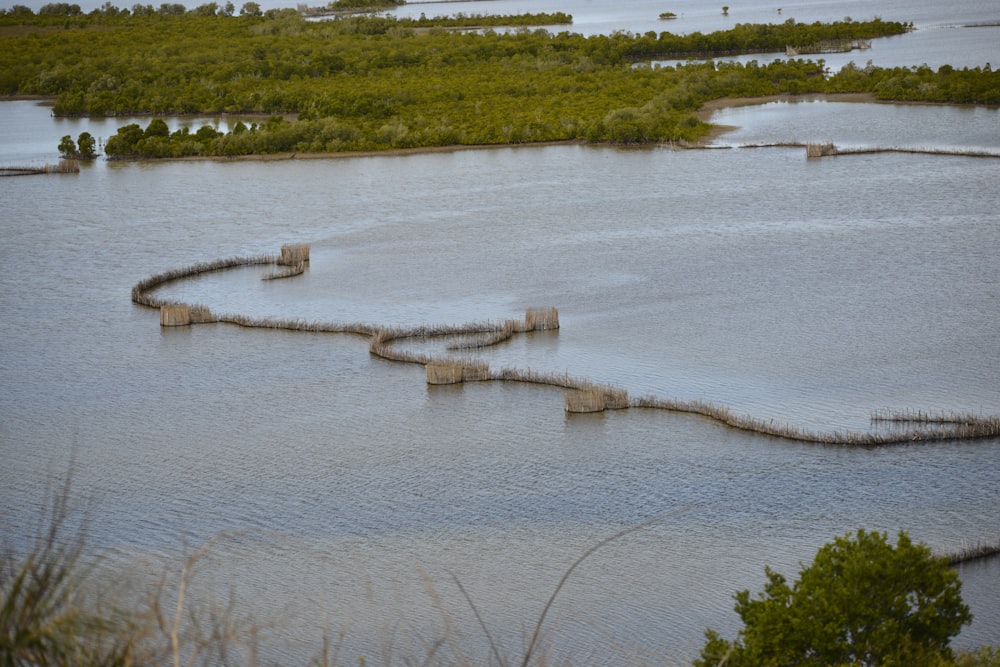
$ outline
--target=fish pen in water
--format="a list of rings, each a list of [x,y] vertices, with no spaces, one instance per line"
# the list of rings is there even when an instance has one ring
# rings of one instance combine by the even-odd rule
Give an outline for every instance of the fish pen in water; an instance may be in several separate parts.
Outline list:
[[[525,324],[526,331],[534,331],[555,330],[559,329],[559,321],[558,310],[554,307],[549,308],[530,308],[526,309]]]
[[[0,167],[0,177],[11,176],[36,175],[45,174],[76,174],[80,172],[80,165],[78,160],[70,159],[62,159],[56,165],[31,166],[17,167],[19,166]]]
[[[296,266],[301,263],[309,263],[310,247],[308,244],[286,244],[281,247],[280,256],[277,263],[280,265],[291,266]]]
[[[806,144],[806,158],[816,158],[834,155],[838,152],[832,141],[827,143],[819,144],[810,143]]]
[[[258,264],[279,264],[281,258],[261,256],[218,260],[155,275],[139,282],[131,289],[134,303],[160,309],[161,326],[182,326],[206,322],[230,323],[246,327],[363,335],[369,337],[369,352],[387,360],[421,364],[425,366],[428,384],[454,384],[471,381],[491,381],[531,383],[564,389],[566,413],[581,413],[634,408],[698,414],[734,428],[767,436],[804,442],[867,447],[920,442],[956,441],[1000,437],[1000,416],[988,416],[969,413],[936,413],[882,410],[872,413],[872,421],[900,424],[900,428],[871,432],[814,432],[772,419],[766,420],[747,415],[736,415],[726,406],[702,400],[679,400],[647,395],[632,400],[624,389],[562,374],[543,373],[527,368],[502,368],[494,371],[482,360],[457,359],[416,352],[394,344],[398,341],[410,339],[428,340],[437,337],[478,338],[472,345],[452,345],[448,350],[473,348],[503,343],[516,334],[559,329],[557,308],[528,308],[523,321],[513,319],[457,325],[426,325],[411,327],[387,327],[379,324],[322,322],[251,317],[240,314],[214,314],[205,306],[174,303],[154,297],[150,292],[168,282],[226,268]],[[286,260],[295,260],[294,269],[308,258],[308,245],[300,244],[281,248]]]
[[[190,306],[175,304],[170,304],[160,306],[160,325],[165,327],[178,326],[189,326],[192,322]]]
[[[575,413],[586,413],[603,412],[605,409],[605,399],[604,392],[598,389],[585,389],[581,390],[571,390],[564,393],[565,406],[566,412]]]

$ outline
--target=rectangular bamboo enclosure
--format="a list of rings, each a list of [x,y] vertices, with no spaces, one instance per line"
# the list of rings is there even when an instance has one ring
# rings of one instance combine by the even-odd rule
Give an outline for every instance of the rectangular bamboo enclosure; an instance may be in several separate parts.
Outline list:
[[[608,386],[595,386],[581,389],[574,389],[564,392],[566,411],[576,413],[599,412],[606,410],[615,410],[626,409],[630,407],[630,400],[626,390]]]
[[[281,246],[281,253],[278,264],[283,265],[294,266],[300,263],[309,262],[309,256],[310,248],[309,244],[286,244]]]
[[[828,142],[823,144],[806,144],[806,154],[807,158],[817,158],[836,154],[836,148],[832,142]]]
[[[526,331],[547,330],[552,330],[559,329],[559,323],[558,310],[554,307],[549,308],[530,308],[526,309],[525,322]]]
[[[161,326],[187,326],[192,323],[190,306],[182,305],[164,305],[160,307],[160,322]]]
[[[564,392],[565,408],[567,412],[576,413],[584,413],[603,412],[606,408],[604,391],[599,389],[585,389],[581,390],[572,390]]]

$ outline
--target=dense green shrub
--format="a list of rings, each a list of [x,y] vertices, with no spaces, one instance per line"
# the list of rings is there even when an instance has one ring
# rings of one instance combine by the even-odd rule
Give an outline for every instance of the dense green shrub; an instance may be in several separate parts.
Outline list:
[[[830,665],[947,665],[953,662],[949,642],[972,617],[960,596],[961,582],[945,558],[935,557],[927,546],[914,544],[905,532],[900,532],[895,546],[889,542],[885,533],[858,531],[856,535],[839,537],[819,550],[812,564],[801,571],[799,579],[790,586],[784,576],[767,568],[767,582],[762,593],[753,598],[747,589],[736,594],[736,610],[744,625],[735,641],[727,641],[711,630],[706,632],[708,640],[696,667],[708,667],[721,665],[762,667],[792,665],[822,667]]]
[[[59,115],[202,114],[239,113],[298,115],[300,127],[260,127],[242,137],[156,134],[142,145],[128,136],[108,141],[108,155],[228,155],[277,151],[374,150],[403,147],[575,140],[633,143],[698,140],[708,129],[690,114],[707,100],[722,97],[814,92],[865,91],[879,98],[987,103],[996,101],[1000,91],[998,76],[988,69],[851,68],[827,78],[822,61],[803,60],[655,67],[650,62],[663,54],[701,54],[763,49],[830,38],[858,38],[907,30],[906,24],[879,21],[818,24],[743,25],[708,35],[622,34],[591,36],[534,30],[460,32],[426,27],[434,20],[365,15],[326,21],[307,21],[294,9],[266,11],[246,2],[237,17],[233,7],[208,3],[198,11],[176,12],[168,6],[135,5],[131,12],[107,7],[87,15],[59,16],[14,12],[0,14],[0,94],[35,94],[55,97],[54,112]]]

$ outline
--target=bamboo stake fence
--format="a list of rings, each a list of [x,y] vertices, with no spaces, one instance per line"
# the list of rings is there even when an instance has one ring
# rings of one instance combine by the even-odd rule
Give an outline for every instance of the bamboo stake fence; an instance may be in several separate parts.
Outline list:
[[[1000,555],[1000,541],[993,543],[985,543],[979,542],[975,545],[965,544],[957,550],[949,553],[944,556],[948,561],[949,565],[955,566],[959,564],[993,556]]]
[[[886,432],[814,432],[785,423],[734,414],[728,407],[703,400],[681,400],[655,396],[631,398],[624,389],[565,374],[545,373],[530,369],[508,368],[492,369],[482,359],[458,359],[413,351],[393,344],[408,339],[460,338],[464,341],[447,347],[449,351],[483,348],[510,340],[515,335],[538,331],[555,331],[560,327],[556,308],[528,308],[522,321],[510,319],[455,325],[424,325],[412,327],[391,327],[368,323],[313,322],[295,319],[255,318],[240,314],[215,314],[203,305],[172,302],[155,296],[154,290],[173,281],[237,267],[260,265],[289,265],[293,273],[279,272],[283,278],[298,274],[308,258],[309,245],[282,246],[282,254],[220,259],[154,275],[139,282],[132,289],[132,302],[160,310],[161,326],[183,326],[211,322],[227,323],[245,327],[321,333],[355,334],[369,337],[369,353],[387,360],[425,365],[428,385],[489,381],[529,383],[563,389],[566,413],[587,413],[634,408],[696,414],[736,429],[773,437],[812,443],[868,447],[919,442],[938,442],[1000,437],[1000,417],[969,413],[936,413],[919,411],[880,409],[871,414],[872,423],[888,422],[903,427]],[[1000,546],[992,547],[989,555],[1000,552]]]
[[[0,167],[0,177],[48,174],[75,174],[80,172],[80,165],[78,160],[72,159],[62,159],[55,165],[46,164],[42,166],[12,166]]]

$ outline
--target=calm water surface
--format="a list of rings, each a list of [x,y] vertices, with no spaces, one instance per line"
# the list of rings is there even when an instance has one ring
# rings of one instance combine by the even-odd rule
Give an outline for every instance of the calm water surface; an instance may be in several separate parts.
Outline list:
[[[77,490],[93,499],[91,544],[141,575],[226,530],[240,533],[219,542],[196,575],[201,591],[236,589],[243,609],[280,623],[263,637],[266,660],[304,665],[317,651],[324,626],[343,636],[341,658],[392,662],[426,654],[426,644],[447,633],[467,655],[485,657],[488,647],[451,575],[459,577],[502,646],[516,653],[566,566],[594,542],[655,515],[663,521],[599,551],[574,574],[548,619],[548,650],[558,659],[617,665],[633,656],[680,664],[697,655],[706,626],[734,634],[733,591],[761,586],[765,563],[790,576],[833,536],[860,528],[908,532],[940,551],[1000,536],[1000,441],[859,450],[785,442],[738,433],[699,418],[644,412],[567,416],[558,390],[512,385],[426,386],[423,369],[371,358],[364,339],[205,326],[160,330],[156,313],[129,303],[130,286],[149,274],[217,257],[276,251],[283,242],[310,242],[313,262],[301,278],[263,283],[257,269],[221,273],[167,287],[166,295],[257,315],[396,324],[453,323],[519,316],[527,306],[557,306],[563,327],[480,353],[492,364],[572,373],[644,393],[718,401],[735,410],[819,430],[871,428],[869,410],[882,407],[1000,411],[997,250],[1000,246],[1000,160],[883,153],[806,161],[803,149],[634,150],[557,146],[319,161],[87,164],[79,175],[1,179],[0,229],[0,533],[17,545],[28,540],[49,479],[72,468]],[[997,110],[804,102],[729,109],[713,120],[741,128],[718,138],[719,146],[832,139],[838,145],[998,149]],[[62,134],[108,136],[122,120],[57,120],[32,102],[0,103],[0,164],[51,161]],[[1000,566],[996,559],[960,568],[975,621],[957,640],[961,646],[1000,642]],[[863,17],[851,3],[803,3],[802,8]],[[621,12],[649,11],[643,3],[623,3]]]

